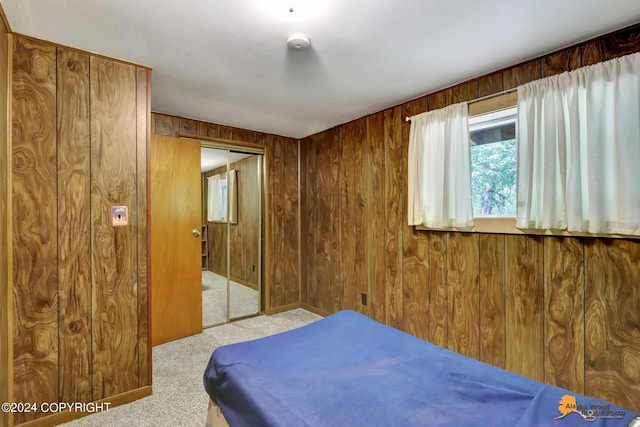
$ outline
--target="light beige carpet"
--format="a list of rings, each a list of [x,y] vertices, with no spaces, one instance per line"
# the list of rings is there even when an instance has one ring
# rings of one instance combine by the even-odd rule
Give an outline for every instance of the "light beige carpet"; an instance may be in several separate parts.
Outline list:
[[[205,425],[208,397],[203,386],[203,374],[213,350],[219,346],[259,338],[299,327],[322,318],[301,308],[269,316],[262,315],[206,329],[203,333],[157,346],[153,348],[153,395],[125,405],[113,408],[106,412],[98,413],[63,425],[67,427],[94,427],[98,426],[123,427],[197,427]]]
[[[231,319],[259,313],[258,298],[258,292],[255,290],[241,284],[231,281],[229,286],[231,298],[229,302],[230,306],[227,309],[227,282],[226,278],[211,271],[202,270],[202,302],[203,324],[205,327],[219,324],[227,322],[227,310],[229,309]]]

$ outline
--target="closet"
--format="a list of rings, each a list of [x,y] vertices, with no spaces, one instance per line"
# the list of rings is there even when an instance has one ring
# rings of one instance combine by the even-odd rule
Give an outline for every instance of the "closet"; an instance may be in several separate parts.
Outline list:
[[[254,144],[208,141],[203,140],[201,149],[202,197],[202,229],[208,233],[203,236],[202,304],[203,314],[203,328],[260,313],[262,309],[263,250],[264,232],[264,147]]]

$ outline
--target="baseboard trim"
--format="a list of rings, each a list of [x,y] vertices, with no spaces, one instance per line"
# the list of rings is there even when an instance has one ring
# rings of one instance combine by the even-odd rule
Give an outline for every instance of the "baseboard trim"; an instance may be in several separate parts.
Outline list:
[[[93,414],[90,412],[73,412],[65,411],[50,415],[24,423],[18,425],[21,427],[51,427]],[[152,386],[145,386],[139,388],[100,400],[92,403],[97,405],[105,403],[109,403],[109,409],[125,404],[130,403],[134,401],[152,395]]]
[[[290,304],[281,306],[274,308],[268,308],[265,312],[266,315],[271,315],[291,310],[296,309],[301,307],[300,303],[292,303],[294,304]]]
[[[301,308],[302,308],[315,314],[325,317],[329,316],[331,313],[327,311],[314,307],[305,303],[301,303]]]

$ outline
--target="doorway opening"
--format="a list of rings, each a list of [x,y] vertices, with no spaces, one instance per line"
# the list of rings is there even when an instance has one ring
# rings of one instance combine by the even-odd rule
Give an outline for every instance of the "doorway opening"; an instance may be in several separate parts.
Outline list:
[[[237,144],[226,142],[201,140],[202,249],[202,324],[206,328],[262,313],[264,216],[264,148],[250,144]]]

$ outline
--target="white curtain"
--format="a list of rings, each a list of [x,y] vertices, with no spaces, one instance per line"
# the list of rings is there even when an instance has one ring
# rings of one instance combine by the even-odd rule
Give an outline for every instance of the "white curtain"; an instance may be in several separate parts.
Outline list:
[[[234,169],[229,171],[227,180],[226,172],[207,177],[207,221],[212,222],[226,222],[228,213],[229,221],[233,224],[237,223],[237,171]],[[222,199],[223,195],[221,190],[222,184],[226,181],[227,194],[225,194],[225,200]],[[223,206],[228,206],[228,209],[224,209]]]
[[[217,174],[212,176],[207,177],[207,221],[211,222],[215,221],[219,221],[223,219],[222,207],[220,203],[221,194],[220,189],[220,176],[221,175]]]
[[[471,187],[470,144],[468,122],[468,108],[466,103],[459,103],[437,110],[424,113],[411,117],[411,122],[408,161],[408,225],[422,225],[432,228],[467,228],[473,226]]]
[[[561,229],[578,232],[639,235],[640,229],[640,54],[634,54],[529,83],[518,88],[518,192],[517,227],[525,229]]]

